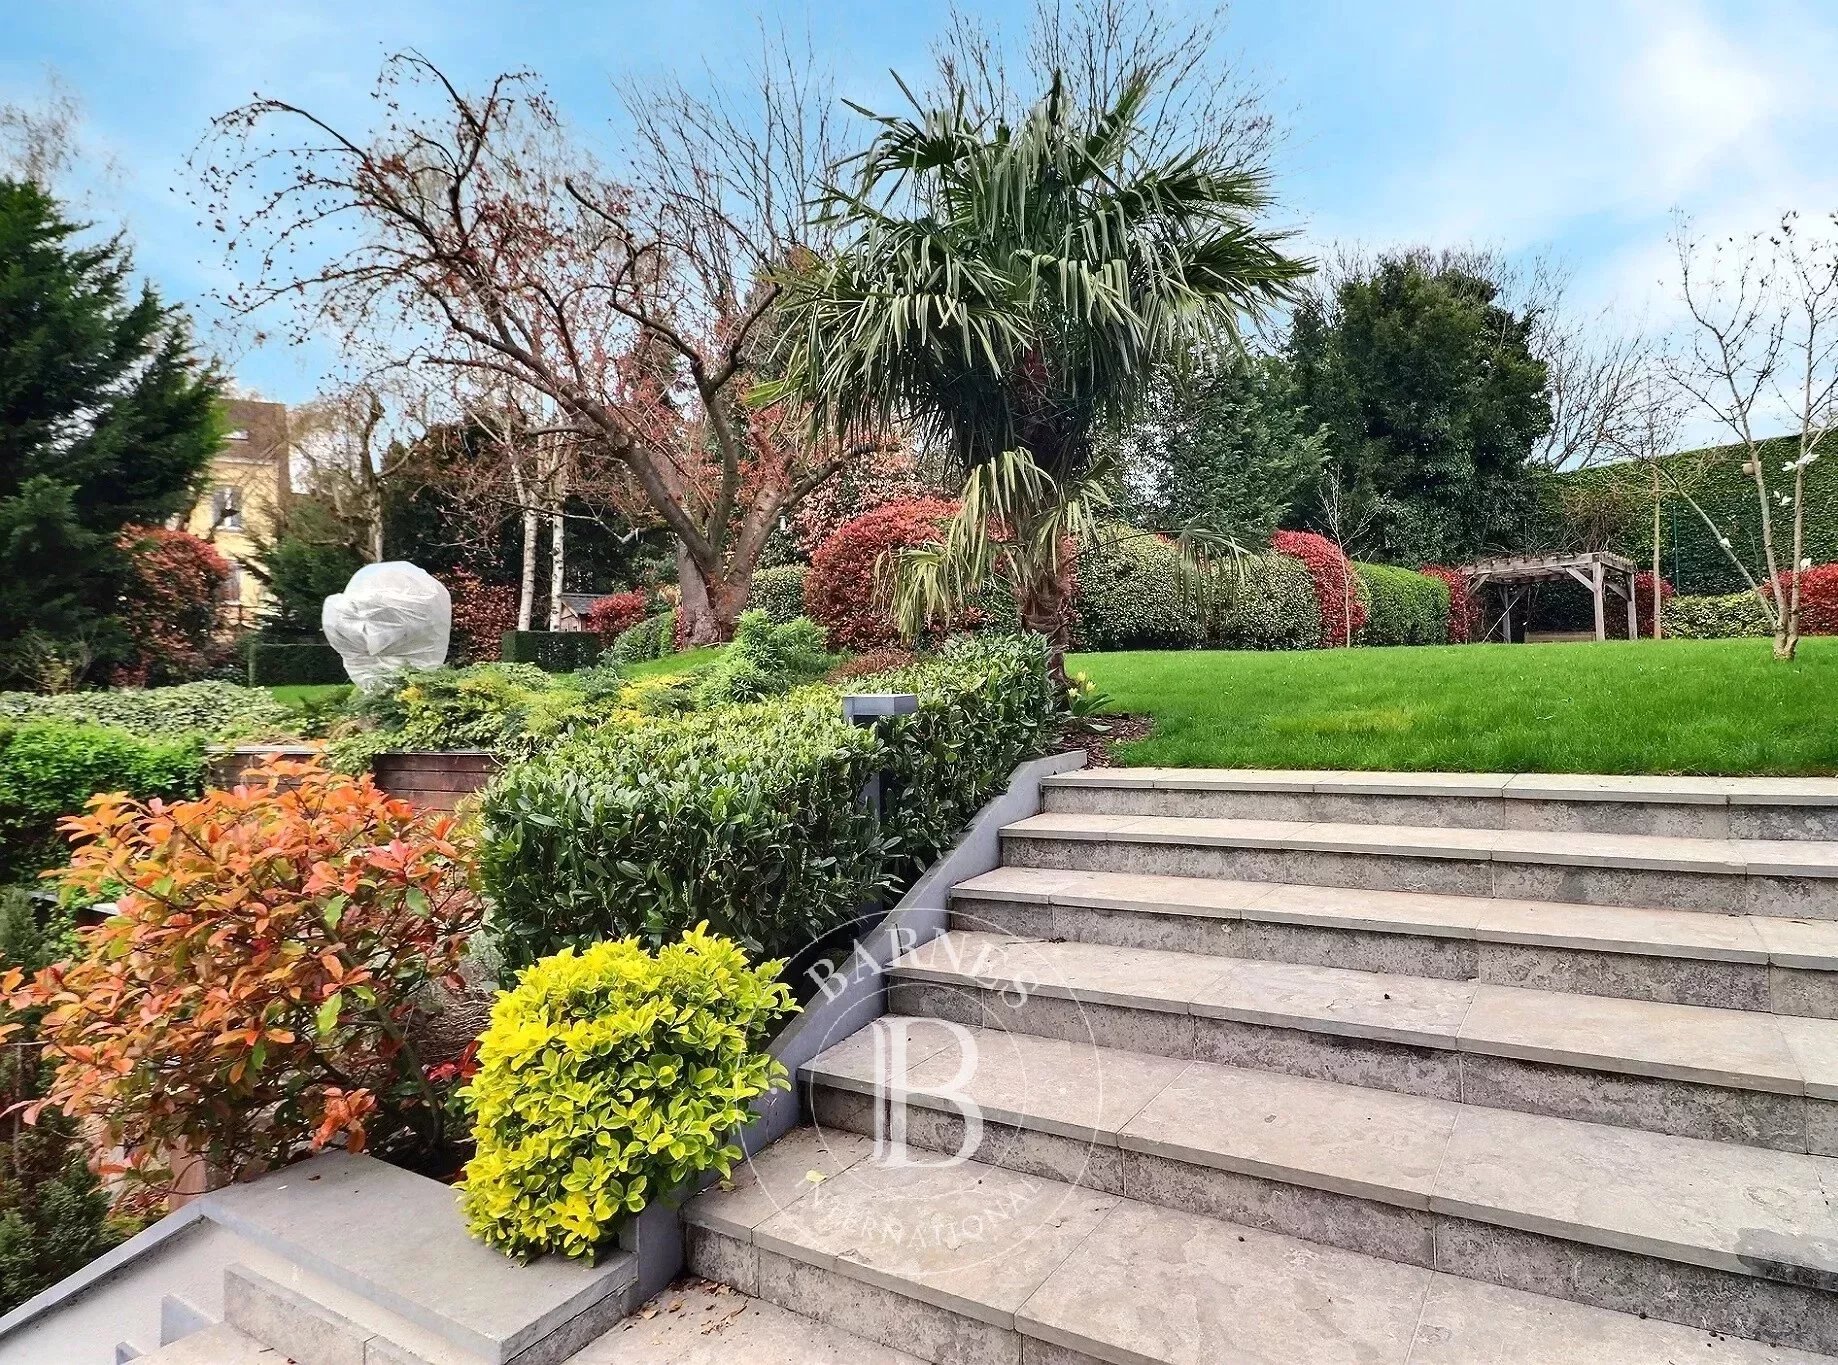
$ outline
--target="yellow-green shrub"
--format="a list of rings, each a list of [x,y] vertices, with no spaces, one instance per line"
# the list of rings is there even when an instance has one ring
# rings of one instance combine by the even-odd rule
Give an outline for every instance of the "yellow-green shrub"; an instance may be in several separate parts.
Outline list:
[[[789,1084],[783,1067],[761,1049],[774,1022],[795,1008],[775,961],[752,967],[739,947],[699,926],[653,955],[633,939],[599,943],[579,952],[567,948],[525,970],[514,989],[500,996],[479,1047],[479,1070],[465,1096],[475,1108],[475,1155],[468,1165],[460,1199],[474,1236],[520,1258],[550,1252],[591,1258],[607,1244],[621,1221],[711,1169],[726,1174],[743,1153],[731,1139],[752,1117],[751,1100]]]

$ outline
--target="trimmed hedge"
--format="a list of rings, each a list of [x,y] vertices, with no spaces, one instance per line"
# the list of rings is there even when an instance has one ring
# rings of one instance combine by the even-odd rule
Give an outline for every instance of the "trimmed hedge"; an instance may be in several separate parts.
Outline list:
[[[251,687],[331,684],[349,682],[342,658],[336,649],[328,643],[279,643],[259,642],[248,649],[249,679]]]
[[[1450,599],[1447,628],[1447,642],[1454,644],[1475,642],[1486,629],[1483,607],[1471,595],[1465,577],[1455,569],[1438,565],[1424,565],[1419,572],[1440,581],[1448,590]]]
[[[56,695],[0,691],[0,720],[59,720],[110,726],[146,738],[167,739],[184,732],[197,732],[217,740],[266,737],[287,732],[292,713],[265,691],[223,682],[197,682],[158,688],[75,692]]]
[[[675,652],[675,639],[678,613],[674,608],[648,618],[627,629],[614,640],[611,651],[614,662],[622,664],[640,662],[667,656]]]
[[[1358,588],[1358,580],[1347,557],[1333,541],[1312,532],[1284,530],[1272,536],[1271,547],[1276,553],[1294,558],[1307,568],[1315,595],[1320,626],[1319,645],[1326,648],[1343,647],[1358,639],[1366,618],[1366,605]]]
[[[1765,612],[1753,593],[1746,592],[1709,596],[1676,596],[1665,604],[1662,625],[1663,636],[1678,639],[1706,639],[1765,636],[1773,634]]]
[[[787,955],[818,939],[943,846],[984,801],[1001,789],[1015,765],[1039,752],[1056,719],[1039,637],[983,637],[952,642],[940,656],[894,673],[850,681],[849,691],[917,691],[920,711],[874,728],[851,727],[841,716],[838,688],[812,685],[777,699],[643,722],[562,745],[501,773],[484,794],[481,872],[495,909],[490,926],[509,967],[523,966],[567,946],[632,936],[663,944],[701,922],[767,956]],[[871,775],[890,771],[884,822],[857,799]]]
[[[532,664],[550,673],[566,673],[593,666],[603,647],[600,637],[588,631],[504,631],[500,657],[503,662]]]
[[[773,625],[783,625],[803,615],[807,569],[798,563],[758,571],[752,576],[749,606],[764,612]]]
[[[1225,648],[1265,650],[1297,650],[1315,648],[1320,643],[1322,628],[1315,587],[1308,568],[1300,561],[1286,554],[1249,554],[1238,560],[1238,576],[1222,618],[1209,643]]]
[[[1078,557],[1078,588],[1075,629],[1081,648],[1100,650],[1191,648],[1201,646],[1207,638],[1204,617],[1197,595],[1181,592],[1182,568],[1178,548],[1164,537],[1124,526],[1108,526]]]
[[[114,727],[55,720],[0,724],[0,882],[25,878],[64,862],[68,851],[56,826],[63,817],[81,813],[89,799],[98,793],[125,792],[137,798],[194,796],[202,789],[205,739],[197,733],[173,738],[144,738]]]
[[[1368,605],[1366,625],[1357,637],[1363,644],[1383,646],[1437,644],[1448,643],[1451,594],[1448,585],[1438,578],[1398,567],[1355,562],[1352,566],[1365,590]]]

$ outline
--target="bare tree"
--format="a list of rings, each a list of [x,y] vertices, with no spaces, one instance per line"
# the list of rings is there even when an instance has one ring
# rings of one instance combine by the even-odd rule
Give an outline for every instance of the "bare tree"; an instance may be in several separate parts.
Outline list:
[[[1381,508],[1374,500],[1357,498],[1345,485],[1341,472],[1337,467],[1329,466],[1323,472],[1318,497],[1323,523],[1332,542],[1350,564],[1349,547],[1357,544],[1371,528]],[[1350,567],[1343,580],[1342,619],[1345,637],[1340,644],[1351,647],[1353,627],[1353,597],[1357,590],[1357,579]]]
[[[1792,660],[1798,646],[1801,575],[1805,567],[1805,479],[1838,415],[1838,236],[1830,219],[1815,236],[1790,213],[1775,231],[1703,244],[1682,219],[1674,234],[1682,294],[1691,325],[1683,346],[1667,360],[1669,375],[1694,408],[1730,434],[1744,459],[1743,471],[1752,482],[1763,564],[1759,577],[1688,489],[1676,490],[1702,519],[1755,594],[1773,628],[1775,657]],[[1770,452],[1780,448],[1763,428],[1785,426],[1793,454],[1775,472],[1769,469]],[[1776,542],[1776,509],[1791,512],[1790,543],[1784,556]]]
[[[464,93],[426,58],[409,51],[388,60],[376,90],[377,128],[349,135],[298,104],[263,98],[221,117],[200,158],[210,211],[247,283],[231,302],[241,314],[287,308],[296,336],[333,330],[348,346],[382,348],[387,363],[457,372],[479,393],[515,389],[519,408],[545,414],[531,438],[555,436],[577,464],[625,476],[677,538],[685,630],[697,644],[727,637],[745,603],[757,558],[780,517],[857,453],[855,444],[789,441],[784,404],[761,408],[746,402],[759,374],[780,272],[808,248],[797,185],[816,186],[830,152],[824,114],[810,107],[819,81],[788,54],[762,64],[751,118],[673,87],[653,87],[631,102],[637,135],[627,175],[612,177],[570,137],[539,83],[526,72],[499,75],[480,96]]]
[[[387,558],[386,507],[388,496],[402,479],[415,477],[407,455],[414,440],[425,434],[430,424],[428,397],[397,381],[398,374],[386,373],[375,380],[355,382],[320,395],[289,411],[289,424],[295,485],[324,499],[338,522],[351,529],[352,540],[372,563]]]

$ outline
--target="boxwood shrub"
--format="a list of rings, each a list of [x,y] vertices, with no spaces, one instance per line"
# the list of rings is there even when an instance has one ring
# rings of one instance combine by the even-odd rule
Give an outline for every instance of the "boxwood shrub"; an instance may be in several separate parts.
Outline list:
[[[1298,560],[1287,555],[1274,553],[1245,555],[1237,563],[1237,580],[1230,592],[1223,615],[1209,642],[1220,647],[1237,649],[1290,650],[1315,648],[1320,642],[1322,629],[1320,610],[1308,568]]]
[[[757,571],[751,579],[750,607],[764,612],[772,624],[780,625],[804,615],[804,597],[807,569],[802,564],[790,564]]]
[[[641,621],[620,634],[611,646],[612,658],[619,663],[635,663],[666,656],[674,652],[677,616],[676,609],[670,609]]]
[[[1745,591],[1726,595],[1701,596],[1679,595],[1664,604],[1661,630],[1664,636],[1681,639],[1711,639],[1770,635],[1772,631],[1764,609],[1753,593]]]
[[[249,681],[251,686],[316,685],[349,682],[342,658],[334,647],[324,642],[283,643],[259,642],[250,646],[248,652]]]
[[[1352,567],[1366,591],[1368,602],[1367,620],[1357,640],[1368,645],[1416,645],[1448,643],[1451,594],[1448,585],[1436,577],[1399,567],[1356,562]]]
[[[1194,648],[1206,641],[1205,619],[1198,594],[1181,592],[1183,569],[1177,547],[1165,538],[1127,526],[1111,525],[1101,529],[1094,542],[1079,553],[1076,630],[1081,648],[1100,650]]]
[[[566,673],[593,666],[603,647],[600,637],[588,631],[527,631],[511,630],[503,633],[500,657],[503,662],[532,664],[550,673]]]
[[[1039,752],[1054,721],[1041,641],[1034,636],[985,636],[952,642],[939,656],[895,673],[849,680],[848,691],[912,691],[921,697],[918,713],[870,730],[843,722],[837,687],[813,685],[771,700],[643,721],[565,743],[500,774],[482,797],[482,877],[495,908],[491,926],[509,966],[522,966],[567,946],[632,936],[661,945],[700,922],[765,956],[788,956],[850,917],[860,903],[893,887],[953,837],[977,807],[1002,787],[1015,764]],[[888,772],[884,823],[857,800],[871,775]]]

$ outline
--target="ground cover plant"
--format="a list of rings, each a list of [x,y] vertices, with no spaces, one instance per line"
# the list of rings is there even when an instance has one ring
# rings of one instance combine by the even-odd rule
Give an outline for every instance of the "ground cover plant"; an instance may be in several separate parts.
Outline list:
[[[214,741],[266,738],[285,734],[290,712],[268,689],[242,687],[231,683],[207,681],[147,689],[94,690],[48,695],[25,692],[0,692],[0,720],[55,720],[101,724],[148,738],[170,738],[181,733],[195,733]]]
[[[1838,772],[1838,729],[1827,722],[1838,687],[1838,640],[1810,638],[1791,667],[1772,661],[1767,648],[1749,640],[1649,641],[1534,645],[1481,645],[1270,654],[1223,652],[1089,654],[1071,661],[1114,699],[1115,710],[1154,716],[1151,736],[1118,748],[1120,762],[1145,765],[1399,770],[1809,774]]]

